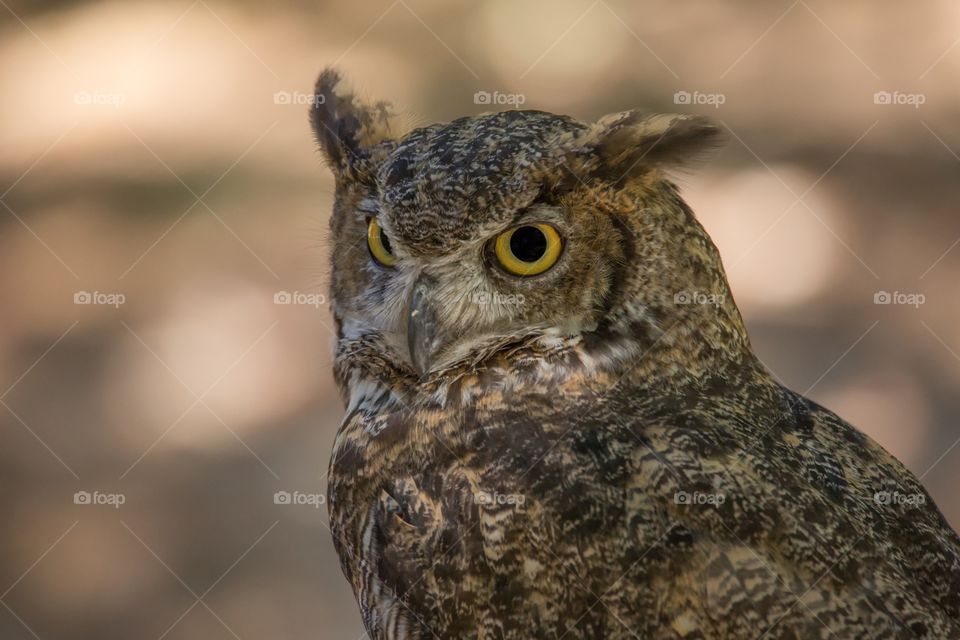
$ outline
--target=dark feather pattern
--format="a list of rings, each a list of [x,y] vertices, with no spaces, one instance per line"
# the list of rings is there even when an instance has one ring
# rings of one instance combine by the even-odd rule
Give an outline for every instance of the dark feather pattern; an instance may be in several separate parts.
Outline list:
[[[856,637],[956,637],[960,631],[960,545],[922,487],[902,465],[828,411],[770,382],[762,371],[744,365],[694,405],[673,393],[629,380],[608,390],[587,380],[575,391],[568,384],[562,402],[544,402],[555,382],[521,371],[484,372],[471,384],[495,389],[497,376],[514,377],[511,393],[484,392],[484,406],[464,407],[455,400],[464,390],[451,390],[442,404],[415,409],[384,406],[389,428],[403,432],[382,447],[363,433],[369,418],[359,412],[347,417],[341,438],[355,443],[332,461],[331,506],[340,553],[357,592],[369,631],[376,637],[397,637],[386,622],[404,625],[409,637],[774,638]],[[924,496],[925,504],[907,510],[875,501],[878,491]],[[720,505],[684,503],[681,495],[723,496]],[[522,496],[522,504],[499,503],[484,496]],[[805,406],[799,423],[794,403]]]

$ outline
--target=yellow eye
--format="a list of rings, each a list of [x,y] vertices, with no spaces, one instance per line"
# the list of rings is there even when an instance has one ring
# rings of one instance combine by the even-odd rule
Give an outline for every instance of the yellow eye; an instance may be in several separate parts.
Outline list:
[[[501,234],[496,239],[494,248],[496,257],[500,264],[508,273],[519,276],[533,276],[545,272],[557,262],[562,250],[563,242],[555,228],[545,222],[518,226]]]
[[[386,267],[391,267],[395,265],[396,259],[392,252],[390,242],[375,218],[371,218],[368,224],[367,235],[368,248],[373,258],[380,264]]]

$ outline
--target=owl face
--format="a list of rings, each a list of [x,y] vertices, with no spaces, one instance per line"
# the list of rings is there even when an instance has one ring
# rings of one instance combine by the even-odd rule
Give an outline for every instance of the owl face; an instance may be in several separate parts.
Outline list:
[[[406,226],[382,200],[367,192],[338,231],[333,274],[337,311],[346,336],[373,332],[388,345],[396,358],[422,375],[460,361],[482,351],[534,335],[572,335],[596,326],[605,295],[610,289],[614,266],[623,259],[619,231],[605,216],[572,207],[566,202],[531,202],[503,220],[489,219],[476,221],[475,233],[461,239],[437,225],[437,236],[423,235],[417,227]],[[425,247],[417,240],[444,241],[443,250]]]
[[[316,92],[326,98],[310,114],[319,143],[338,180],[332,220],[332,301],[342,349],[359,342],[372,346],[395,368],[424,378],[463,362],[475,361],[527,340],[576,338],[601,329],[615,315],[615,294],[638,251],[644,251],[644,234],[656,216],[642,221],[644,201],[664,181],[657,169],[678,153],[688,158],[693,138],[701,145],[716,131],[699,119],[619,114],[590,125],[547,113],[513,111],[462,119],[400,134],[386,105],[365,106],[346,90],[336,72],[322,73]]]

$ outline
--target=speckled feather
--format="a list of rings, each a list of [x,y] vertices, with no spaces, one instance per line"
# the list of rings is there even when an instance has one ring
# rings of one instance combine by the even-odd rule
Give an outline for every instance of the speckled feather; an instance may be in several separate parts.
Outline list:
[[[754,356],[715,248],[664,173],[716,142],[717,130],[700,118],[620,113],[590,125],[535,111],[476,116],[400,134],[386,105],[367,107],[329,70],[317,85],[326,100],[311,113],[320,146],[338,181],[333,220],[333,308],[338,330],[335,371],[347,408],[330,463],[329,505],[334,542],[372,638],[960,638],[960,541],[914,476],[882,448],[829,411],[777,384]],[[567,232],[563,259],[544,276],[517,281],[498,274],[485,250],[490,237],[530,215],[546,217]],[[416,373],[399,335],[405,330],[402,312],[412,279],[426,272],[437,282],[449,355],[423,376]],[[369,217],[382,221],[400,260],[392,272],[372,264],[362,238]],[[442,287],[470,292],[522,292],[524,303],[477,310]],[[883,504],[877,493],[919,497],[910,504]],[[712,304],[691,304],[678,294],[708,296]],[[713,496],[713,503],[694,504],[683,496]]]

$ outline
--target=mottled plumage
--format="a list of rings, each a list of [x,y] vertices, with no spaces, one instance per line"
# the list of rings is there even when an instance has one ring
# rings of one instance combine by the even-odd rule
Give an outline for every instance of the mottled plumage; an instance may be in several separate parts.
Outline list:
[[[717,142],[718,130],[701,117],[616,114],[591,125],[533,110],[489,114],[404,132],[386,104],[366,105],[344,87],[337,73],[327,70],[319,79],[312,123],[322,150],[336,177],[331,296],[338,333],[335,374],[347,407],[331,459],[329,504],[334,542],[372,638],[960,638],[960,541],[914,476],[874,442],[829,411],[776,383],[754,355],[714,246],[666,176]],[[538,222],[556,228],[563,240],[562,255],[541,275],[520,278],[499,268],[491,241],[509,229]],[[397,264],[380,266],[365,246],[370,218],[381,226]]]

